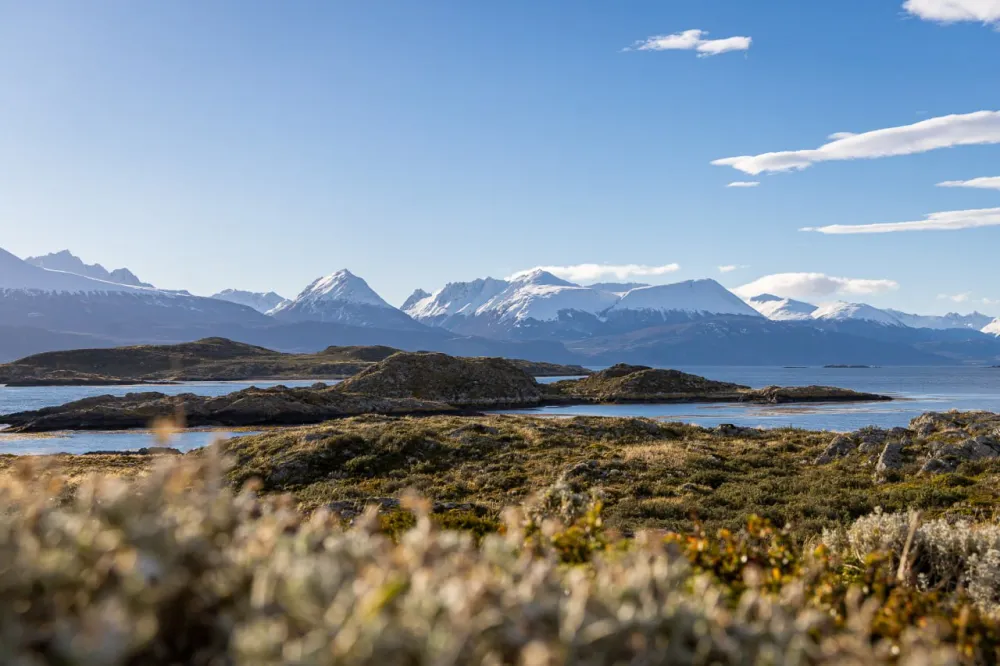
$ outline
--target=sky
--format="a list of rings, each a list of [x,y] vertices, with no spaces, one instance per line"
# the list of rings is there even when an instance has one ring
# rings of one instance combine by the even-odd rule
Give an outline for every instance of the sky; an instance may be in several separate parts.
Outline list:
[[[417,287],[432,291],[451,281],[507,276],[540,265],[575,280],[634,280],[656,283],[711,277],[743,295],[765,290],[816,302],[845,299],[925,313],[974,310],[1000,315],[997,251],[1000,244],[1000,4],[995,0],[873,0],[734,2],[730,0],[426,2],[286,2],[260,1],[0,0],[0,246],[22,257],[66,249],[109,268],[126,266],[156,286],[209,294],[227,287],[294,295],[315,278],[347,267],[396,305]]]

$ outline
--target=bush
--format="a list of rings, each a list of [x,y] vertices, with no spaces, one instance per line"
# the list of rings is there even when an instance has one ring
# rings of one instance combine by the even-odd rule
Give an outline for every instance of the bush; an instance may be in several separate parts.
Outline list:
[[[329,512],[299,513],[288,498],[258,498],[251,487],[235,494],[223,482],[223,463],[208,455],[170,464],[132,482],[93,478],[64,494],[61,478],[28,470],[0,482],[0,663],[20,665],[248,664],[253,665],[520,664],[524,666],[638,664],[946,664],[989,655],[980,620],[967,621],[961,641],[937,633],[934,612],[951,613],[942,596],[923,595],[924,623],[913,614],[891,640],[875,630],[893,607],[868,584],[868,603],[839,576],[834,558],[803,556],[785,536],[759,520],[744,534],[724,534],[723,568],[699,555],[698,534],[683,557],[670,540],[644,535],[612,549],[602,527],[600,497],[562,484],[520,512],[511,512],[503,534],[487,534],[478,543],[473,534],[438,530],[421,501],[409,500],[414,525],[391,537],[371,510],[346,527]],[[776,566],[780,575],[766,583],[751,573]],[[962,654],[940,642],[952,639]],[[823,576],[810,574],[817,560]]]

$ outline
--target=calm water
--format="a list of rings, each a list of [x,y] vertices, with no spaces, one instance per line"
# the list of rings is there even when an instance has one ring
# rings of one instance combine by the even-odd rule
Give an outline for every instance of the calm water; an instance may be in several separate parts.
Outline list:
[[[567,416],[590,415],[639,416],[689,422],[707,426],[729,423],[746,426],[771,427],[791,427],[843,431],[854,430],[867,425],[886,427],[905,426],[912,418],[928,411],[943,411],[952,409],[1000,411],[1000,369],[987,368],[894,367],[859,369],[692,366],[677,369],[717,380],[733,382],[758,388],[769,385],[828,385],[894,396],[897,400],[893,402],[770,406],[718,404],[625,405],[554,407],[516,411],[520,413]]]
[[[318,380],[284,381],[229,382],[194,382],[185,384],[88,387],[12,387],[0,386],[0,424],[4,423],[1,415],[14,412],[39,409],[85,398],[103,395],[122,395],[138,392],[158,392],[170,395],[189,393],[211,396],[223,395],[253,386],[264,387],[283,385],[292,387],[310,386]],[[99,450],[131,450],[157,445],[152,435],[144,431],[112,432],[63,432],[43,436],[3,435],[0,430],[0,453],[27,454],[62,453],[80,453]],[[203,447],[220,438],[224,439],[241,434],[222,430],[188,430],[173,437],[168,446],[184,451]],[[328,384],[335,384],[339,380],[324,380]]]
[[[711,366],[707,367],[683,367],[679,369],[713,379],[760,387],[775,384],[787,386],[821,384],[892,395],[897,398],[895,402],[791,406],[722,405],[714,404],[579,406],[518,410],[514,413],[540,414],[566,416],[585,415],[641,416],[684,421],[707,426],[729,423],[747,426],[776,427],[786,426],[844,431],[871,425],[886,427],[903,426],[912,418],[926,411],[942,411],[951,409],[1000,411],[1000,369],[980,368],[903,368],[839,369]],[[253,386],[310,386],[315,380],[300,381],[210,382],[158,386],[74,387],[0,387],[0,424],[2,414],[57,405],[90,396],[148,391],[176,394],[188,392],[204,395],[221,395]],[[129,450],[155,444],[148,432],[135,431],[123,433],[58,433],[56,437],[32,438],[0,434],[0,452],[21,453],[82,452],[93,450]],[[231,432],[207,431],[188,431],[177,437],[170,445],[183,450],[201,447],[220,437],[233,436]],[[548,382],[563,378],[546,378],[539,381]]]

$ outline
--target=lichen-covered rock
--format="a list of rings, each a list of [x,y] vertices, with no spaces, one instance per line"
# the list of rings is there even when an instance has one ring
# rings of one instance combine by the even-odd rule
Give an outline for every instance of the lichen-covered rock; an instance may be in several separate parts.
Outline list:
[[[944,442],[937,442],[930,444],[931,456],[924,464],[922,471],[930,473],[941,473],[955,471],[961,463],[965,462],[996,458],[1000,457],[1000,442],[991,437],[981,436],[968,439],[957,445]]]
[[[650,368],[646,366],[619,364],[579,380],[565,381],[550,385],[550,390],[561,395],[604,402],[638,402],[677,401],[699,399],[715,399],[738,400],[741,391],[747,390],[747,387],[725,382],[719,382],[675,370]]]
[[[830,463],[837,459],[842,458],[847,456],[858,448],[858,443],[856,439],[847,435],[837,435],[815,461],[817,465]]]
[[[496,407],[537,405],[542,399],[542,391],[533,377],[508,360],[496,358],[459,358],[437,353],[416,353],[400,352],[391,356],[336,386],[334,390],[343,393],[361,394],[395,399],[406,398],[435,401],[458,407]]]
[[[876,465],[875,471],[878,478],[883,478],[887,473],[901,469],[904,463],[903,451],[904,447],[903,442],[899,441],[889,441],[884,447]]]

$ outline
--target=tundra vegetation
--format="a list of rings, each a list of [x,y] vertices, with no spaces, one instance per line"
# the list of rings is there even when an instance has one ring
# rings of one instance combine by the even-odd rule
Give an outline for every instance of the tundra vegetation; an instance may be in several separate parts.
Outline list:
[[[156,449],[141,455],[114,454],[0,459],[0,662],[14,664],[878,664],[996,663],[1000,657],[1000,530],[994,518],[1000,487],[1000,418],[994,414],[925,414],[903,430],[868,429],[844,435],[790,430],[710,429],[638,419],[545,419],[516,416],[359,417],[235,439],[184,455]]]

